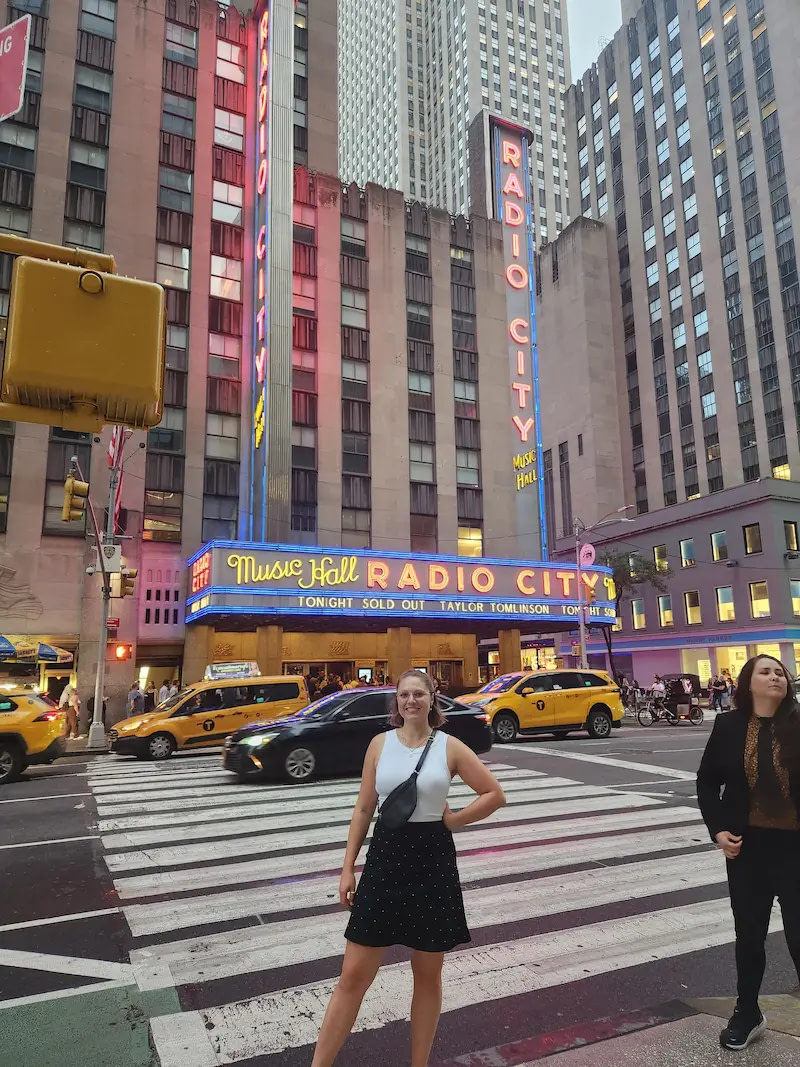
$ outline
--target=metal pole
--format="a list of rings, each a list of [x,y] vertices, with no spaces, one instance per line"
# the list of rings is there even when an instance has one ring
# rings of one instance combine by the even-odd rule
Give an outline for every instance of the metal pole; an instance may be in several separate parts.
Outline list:
[[[580,537],[581,531],[579,523],[576,518],[574,525],[576,552],[576,563],[577,593],[579,617],[579,627],[580,667],[584,669],[588,667],[586,657],[586,630],[584,617],[581,560],[580,561],[581,547]]]
[[[111,576],[106,572],[103,551],[105,546],[114,544],[115,523],[114,508],[117,488],[120,474],[117,463],[111,468],[106,528],[102,540],[98,537],[98,554],[102,571],[102,599],[95,687],[93,719],[89,729],[88,749],[105,749],[105,729],[102,719],[106,652],[111,594]]]

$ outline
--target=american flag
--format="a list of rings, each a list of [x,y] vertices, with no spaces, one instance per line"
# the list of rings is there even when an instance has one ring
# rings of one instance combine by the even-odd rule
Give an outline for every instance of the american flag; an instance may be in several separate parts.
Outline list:
[[[114,503],[114,532],[118,531],[122,495],[123,475],[122,451],[132,432],[119,425],[115,425],[110,439],[108,451],[108,462],[109,468],[117,468],[119,472]]]

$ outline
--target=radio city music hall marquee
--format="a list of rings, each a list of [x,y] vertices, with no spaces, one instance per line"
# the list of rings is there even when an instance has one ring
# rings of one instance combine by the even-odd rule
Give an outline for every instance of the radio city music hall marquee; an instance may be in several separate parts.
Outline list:
[[[577,572],[574,566],[533,562],[422,555],[225,542],[212,542],[191,559],[187,617],[189,622],[210,614],[354,616],[415,616],[437,618],[468,617],[477,620],[541,619],[542,623],[573,623],[578,615]],[[581,602],[589,607],[590,622],[612,624],[615,619],[611,571],[600,566],[581,571]]]

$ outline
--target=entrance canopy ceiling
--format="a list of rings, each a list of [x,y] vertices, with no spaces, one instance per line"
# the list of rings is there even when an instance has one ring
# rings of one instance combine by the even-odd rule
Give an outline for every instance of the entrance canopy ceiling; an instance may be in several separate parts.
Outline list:
[[[214,541],[203,547],[190,561],[186,623],[225,621],[232,626],[237,616],[249,626],[284,620],[296,628],[317,629],[318,624],[356,630],[424,622],[426,626],[477,633],[496,632],[499,626],[543,633],[574,628],[580,614],[576,565],[535,561],[427,555],[367,550]],[[581,601],[592,625],[613,624],[615,619],[613,580],[609,568],[594,566],[581,572]]]

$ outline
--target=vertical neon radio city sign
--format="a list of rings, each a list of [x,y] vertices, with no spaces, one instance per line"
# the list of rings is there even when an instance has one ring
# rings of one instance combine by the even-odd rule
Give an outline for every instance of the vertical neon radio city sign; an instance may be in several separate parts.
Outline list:
[[[535,546],[543,559],[547,558],[543,486],[539,474],[542,464],[542,448],[539,412],[538,371],[533,275],[533,237],[531,211],[528,134],[523,128],[491,118],[495,217],[503,223],[509,368],[514,449],[513,467],[517,490],[519,530],[530,528],[531,510],[537,518],[539,544]]]
[[[263,537],[265,516],[267,463],[265,435],[267,407],[267,379],[269,312],[268,292],[269,264],[270,162],[269,157],[270,138],[271,18],[271,0],[264,0],[258,10],[257,20],[256,77],[255,184],[254,305],[252,387],[253,421],[249,537]]]

